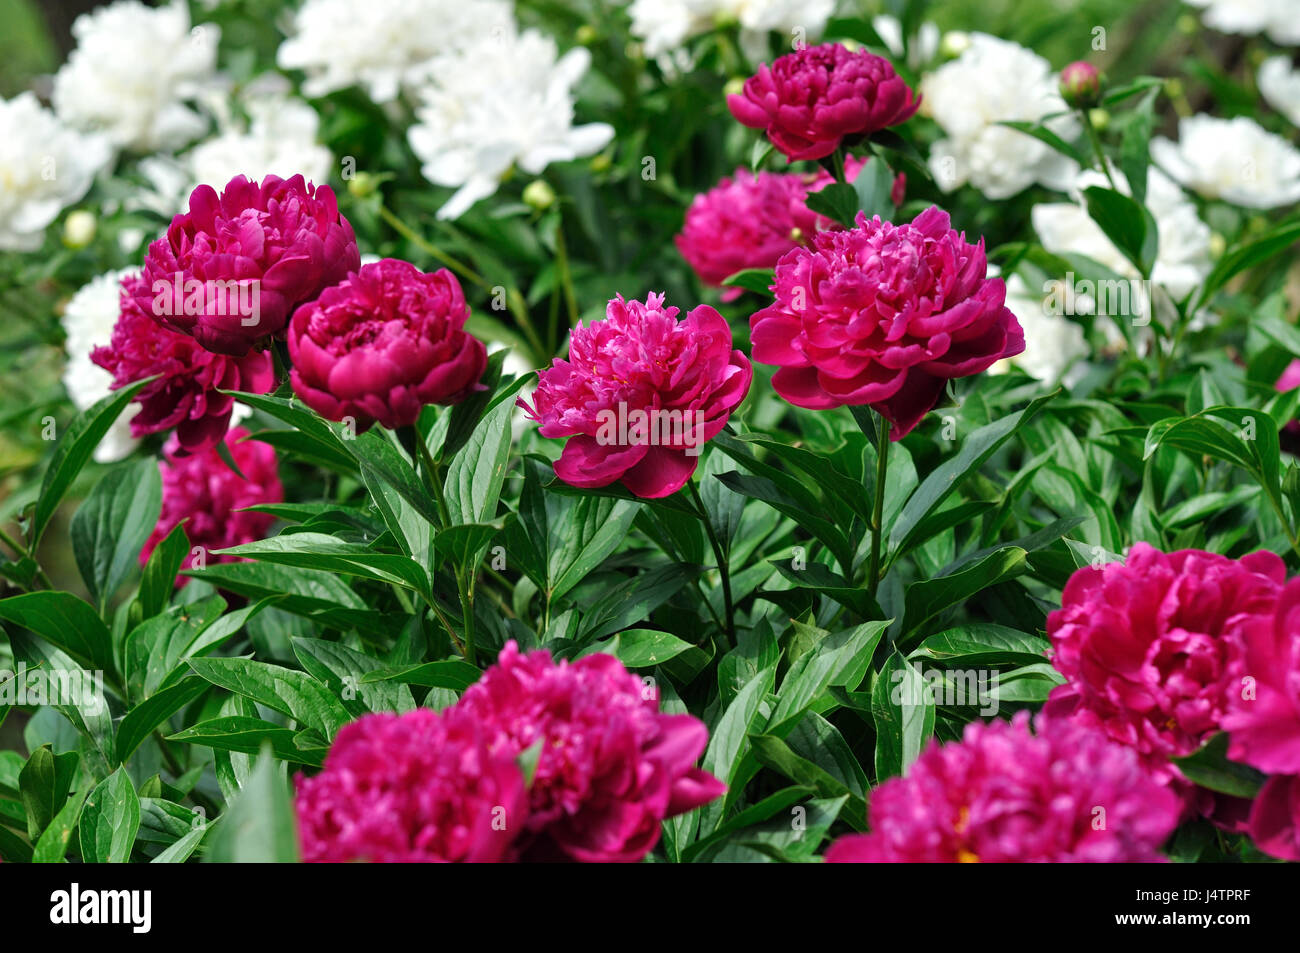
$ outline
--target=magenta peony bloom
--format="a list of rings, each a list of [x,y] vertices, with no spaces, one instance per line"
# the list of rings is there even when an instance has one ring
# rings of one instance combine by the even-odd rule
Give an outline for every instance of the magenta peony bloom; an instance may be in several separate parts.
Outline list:
[[[866,136],[906,120],[916,112],[920,102],[886,59],[863,50],[853,53],[841,44],[831,43],[804,48],[777,58],[770,67],[765,63],[744,84],[743,95],[730,95],[727,103],[733,115],[742,125],[765,130],[773,145],[791,160],[824,158],[836,150],[846,136]]]
[[[305,403],[326,418],[338,421],[350,415],[363,431],[376,421],[389,429],[414,424],[424,404],[455,404],[483,386],[478,383],[486,367],[485,345],[463,329],[470,312],[457,279],[446,268],[427,275],[408,262],[386,259],[366,266],[294,313],[287,338],[294,367],[290,374],[294,390]]]
[[[1178,823],[1180,801],[1149,774],[1134,751],[1108,741],[1100,732],[1066,722],[1038,722],[1038,734],[1031,734],[1028,712],[1020,712],[1012,722],[970,723],[960,743],[930,744],[902,778],[890,779],[872,791],[869,807],[870,834],[840,837],[826,854],[826,862],[1156,862],[1163,859],[1157,850]]]
[[[634,862],[643,858],[659,840],[662,820],[705,804],[726,791],[720,780],[692,765],[707,745],[707,728],[693,716],[660,714],[657,696],[610,654],[593,654],[571,662],[554,662],[545,650],[522,655],[512,640],[478,682],[468,688],[456,707],[484,729],[492,750],[516,756],[535,750],[536,763],[529,794],[528,835],[520,842],[524,859],[569,859],[584,862]]]
[[[1283,560],[1269,552],[1257,552],[1236,560],[1194,549],[1164,554],[1142,542],[1131,548],[1125,563],[1079,569],[1065,586],[1061,608],[1048,615],[1047,632],[1053,646],[1053,663],[1069,682],[1054,689],[1044,711],[1051,716],[1066,716],[1101,728],[1111,739],[1136,748],[1159,773],[1180,777],[1164,760],[1192,753],[1222,728],[1226,701],[1225,682],[1233,644],[1257,616],[1271,617],[1286,578]]]
[[[488,752],[482,730],[473,720],[453,708],[441,713],[422,707],[403,714],[368,714],[341,728],[318,775],[298,778],[295,803],[303,860],[310,862],[496,862],[512,859],[513,840],[521,832],[528,802],[522,774],[512,758]]]
[[[147,296],[147,283],[138,275],[122,279],[121,311],[109,344],[95,349],[90,356],[94,363],[112,373],[114,390],[150,376],[159,375],[159,380],[149,384],[134,398],[142,406],[131,422],[131,432],[136,438],[174,428],[181,448],[193,452],[216,446],[227,432],[234,398],[218,393],[218,389],[265,393],[275,385],[271,355],[255,351],[239,359],[205,351],[190,337],[163,327],[141,309],[139,301]]]
[[[160,519],[141,552],[140,560],[143,565],[157,544],[182,522],[192,550],[183,563],[186,569],[195,563],[194,548],[202,548],[205,561],[233,561],[236,557],[211,555],[214,551],[264,538],[274,519],[270,514],[241,510],[254,505],[282,502],[283,494],[274,450],[269,444],[245,439],[249,432],[236,427],[226,435],[225,442],[243,478],[233,471],[221,457],[215,446],[193,454],[184,453],[175,437],[167,443],[160,467],[163,484],[163,501]],[[188,577],[178,577],[178,585],[183,585]]]
[[[546,438],[569,438],[554,468],[560,480],[577,487],[603,487],[619,481],[639,498],[662,498],[679,490],[694,473],[703,444],[717,434],[746,395],[752,378],[751,364],[741,352],[732,348],[731,329],[715,309],[701,304],[678,322],[678,308],[664,306],[664,295],[651,293],[644,304],[617,296],[608,303],[607,318],[572,330],[569,360],[556,359],[551,368],[541,371],[532,406],[522,399],[518,401]]]
[[[1268,779],[1257,794],[1250,816],[1248,830],[1257,847],[1270,855],[1289,861],[1300,861],[1300,775],[1277,775]]]
[[[1222,728],[1230,733],[1228,754],[1231,759],[1249,764],[1267,773],[1300,775],[1300,579],[1289,582],[1282,591],[1273,614],[1251,616],[1241,626],[1234,644],[1226,693],[1227,710],[1222,719]]]
[[[143,283],[135,293],[138,307],[166,326],[194,337],[207,350],[236,357],[245,356],[259,340],[281,334],[295,306],[315,299],[325,287],[336,284],[361,265],[353,228],[339,212],[335,195],[328,186],[308,186],[300,174],[286,180],[270,174],[259,184],[240,175],[230,181],[220,195],[209,185],[199,185],[191,194],[188,213],[175,216],[165,236],[150,244],[144,263]]]
[[[816,410],[845,405],[869,405],[892,423],[891,439],[897,440],[909,433],[940,399],[947,380],[983,371],[1000,359],[1018,354],[1025,348],[1022,329],[1006,305],[1004,280],[987,277],[983,241],[973,246],[951,228],[948,214],[933,206],[909,224],[898,226],[859,214],[854,230],[819,232],[808,248],[797,248],[784,255],[775,268],[775,302],[750,318],[753,359],[781,367],[772,378],[773,388],[792,404]]]
[[[824,169],[815,175],[763,172],[755,174],[739,167],[733,178],[723,178],[715,188],[696,196],[688,209],[682,231],[674,239],[681,254],[705,284],[720,288],[724,279],[744,269],[774,267],[784,253],[811,240],[818,230],[841,227],[837,223],[806,208],[806,196],[835,181]],[[867,162],[850,157],[846,161],[846,178],[852,183]],[[895,205],[901,203],[906,180],[901,172],[896,178],[892,196]],[[732,301],[742,293],[742,288],[730,287],[722,290],[722,301]]]

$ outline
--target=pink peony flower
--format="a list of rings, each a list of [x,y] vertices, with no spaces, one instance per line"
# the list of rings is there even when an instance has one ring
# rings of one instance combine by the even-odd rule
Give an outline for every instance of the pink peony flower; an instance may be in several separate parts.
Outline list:
[[[1085,61],[1077,61],[1069,64],[1060,71],[1059,78],[1059,87],[1062,98],[1073,108],[1090,108],[1096,106],[1100,100],[1102,84],[1100,73],[1095,66]]]
[[[1282,560],[1270,552],[1257,552],[1236,560],[1194,549],[1164,554],[1141,542],[1132,547],[1125,563],[1079,569],[1063,590],[1062,608],[1048,615],[1047,632],[1053,646],[1053,663],[1069,682],[1054,689],[1044,710],[1050,717],[1066,716],[1101,728],[1111,739],[1136,748],[1158,772],[1180,777],[1164,759],[1191,754],[1222,728],[1226,701],[1225,680],[1233,644],[1255,616],[1270,616],[1282,590],[1286,572]]]
[[[114,390],[150,376],[159,375],[159,379],[147,385],[135,398],[142,408],[131,420],[131,432],[136,438],[174,428],[181,448],[194,452],[215,446],[227,432],[234,399],[219,393],[217,389],[264,393],[274,386],[274,369],[269,353],[255,352],[238,359],[203,350],[192,338],[161,326],[140,307],[139,301],[147,295],[147,284],[140,275],[126,277],[122,282],[121,311],[109,344],[95,349],[91,355],[92,362],[112,373]]]
[[[931,743],[902,778],[889,779],[872,792],[869,806],[870,834],[840,837],[827,852],[826,862],[1156,862],[1163,859],[1157,850],[1178,823],[1179,799],[1148,773],[1134,751],[1108,741],[1101,733],[1072,723],[1039,721],[1037,734],[1031,734],[1028,712],[1020,712],[1012,722],[970,723],[960,743]]]
[[[298,777],[295,803],[303,859],[308,862],[496,862],[512,859],[512,845],[523,824],[527,800],[522,774],[514,759],[488,751],[482,729],[454,707],[440,714],[420,707],[404,714],[368,714],[340,729],[319,774],[309,778]]]
[[[715,309],[701,304],[678,322],[678,308],[664,306],[664,295],[651,293],[644,304],[617,296],[608,303],[607,318],[572,330],[569,360],[556,359],[551,368],[541,371],[532,406],[521,398],[518,403],[540,425],[539,432],[546,438],[569,438],[554,468],[560,480],[577,487],[603,487],[620,480],[633,494],[645,498],[662,498],[679,490],[693,475],[703,445],[724,427],[731,413],[742,402],[750,386],[753,371],[747,357],[732,348],[731,329]]]
[[[290,376],[294,390],[305,403],[326,418],[337,421],[351,415],[362,430],[377,421],[389,429],[414,424],[424,404],[455,404],[482,386],[478,383],[487,365],[484,343],[462,330],[470,312],[457,279],[446,268],[427,275],[409,263],[391,258],[367,265],[294,312],[287,339],[294,366]]]
[[[135,294],[138,308],[174,330],[193,336],[206,350],[242,358],[262,339],[281,334],[295,306],[315,299],[325,287],[338,283],[361,265],[353,228],[339,212],[336,198],[330,187],[306,185],[301,174],[287,180],[269,174],[259,184],[240,175],[230,181],[220,195],[209,185],[199,185],[191,194],[188,213],[175,216],[166,235],[150,244],[144,263],[143,283]]]
[[[660,714],[657,696],[609,654],[593,654],[572,662],[555,663],[545,650],[522,655],[512,640],[478,682],[467,689],[456,708],[483,727],[493,751],[517,756],[535,750],[536,764],[529,794],[528,838],[520,842],[524,859],[570,859],[582,862],[634,862],[643,858],[659,840],[662,820],[700,806],[723,794],[726,788],[710,774],[692,766],[707,745],[707,728],[693,716]]]
[[[1290,861],[1300,861],[1300,775],[1276,775],[1265,782],[1256,797],[1250,816],[1248,830],[1253,841],[1259,849],[1273,856]]]
[[[744,269],[774,267],[783,254],[811,240],[817,231],[840,227],[837,223],[808,209],[805,203],[808,193],[819,191],[835,179],[823,169],[816,175],[763,172],[755,174],[739,167],[733,178],[723,178],[716,187],[695,197],[686,213],[684,227],[674,240],[681,254],[705,284],[721,288],[724,279]],[[846,161],[846,178],[852,183],[866,162],[850,157]],[[901,172],[896,178],[892,196],[896,205],[901,203],[906,179]],[[742,293],[742,288],[730,287],[722,290],[722,301],[732,301]]]
[[[1300,579],[1290,581],[1282,590],[1274,613],[1257,615],[1244,620],[1234,644],[1226,695],[1227,711],[1222,718],[1222,728],[1230,733],[1228,754],[1231,759],[1249,764],[1267,773],[1300,775]]]
[[[193,454],[185,453],[174,436],[166,446],[160,467],[163,484],[163,501],[160,519],[141,552],[140,559],[142,566],[157,545],[181,522],[192,551],[183,563],[186,569],[195,562],[194,548],[201,548],[209,561],[233,561],[237,557],[212,555],[213,551],[262,539],[275,519],[269,514],[252,511],[239,512],[248,506],[282,502],[283,494],[274,449],[268,444],[245,439],[249,432],[236,427],[226,435],[225,441],[233,459],[244,478],[235,473],[220,456],[215,446]],[[178,577],[178,585],[183,585],[188,577]]]
[[[727,104],[736,120],[751,128],[764,129],[772,143],[791,160],[818,159],[832,154],[846,136],[866,136],[912,117],[921,103],[887,60],[864,50],[851,52],[841,44],[831,43],[804,48],[777,58],[770,67],[765,63],[744,84],[743,95],[729,95]]]
[[[753,359],[780,367],[771,380],[778,393],[797,406],[820,410],[843,405],[869,405],[892,422],[891,439],[897,440],[909,433],[940,399],[948,379],[971,375],[1024,350],[1023,330],[1004,303],[1006,290],[1002,278],[987,278],[983,242],[973,246],[951,228],[948,214],[933,206],[909,224],[898,226],[859,214],[856,229],[817,233],[809,248],[797,248],[784,255],[775,268],[774,303],[750,317]]]

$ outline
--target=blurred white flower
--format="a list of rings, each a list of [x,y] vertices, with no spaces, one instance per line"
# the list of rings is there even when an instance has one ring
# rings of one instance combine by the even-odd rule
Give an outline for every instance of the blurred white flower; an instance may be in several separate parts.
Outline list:
[[[1186,0],[1187,4],[1207,10],[1202,21],[1208,26],[1223,33],[1253,35],[1263,32],[1280,45],[1300,45],[1300,10],[1296,0]]]
[[[947,136],[933,145],[928,163],[937,183],[948,192],[968,182],[992,200],[1010,197],[1035,183],[1063,191],[1078,171],[1077,164],[1042,142],[1022,132],[997,124],[1003,121],[1037,122],[1047,115],[1068,109],[1059,94],[1056,74],[1045,59],[1025,47],[982,33],[971,33],[970,44],[959,57],[922,78],[922,110],[933,117]],[[1064,115],[1047,123],[1048,128],[1067,140],[1078,133],[1078,125],[1071,115]]]
[[[376,103],[393,101],[402,89],[415,89],[425,83],[437,59],[458,53],[486,36],[501,36],[513,29],[511,5],[503,0],[365,0],[307,0],[293,18],[291,35],[278,47],[277,62],[282,69],[300,69],[308,73],[302,91],[314,98],[353,85],[363,85]]]
[[[518,34],[512,31],[480,38],[458,57],[441,59],[433,64],[430,85],[421,91],[422,104],[416,111],[417,123],[408,131],[410,145],[422,163],[423,176],[435,184],[459,189],[437,214],[441,218],[456,218],[481,199],[494,194],[502,177],[514,165],[535,176],[550,164],[596,153],[610,141],[615,130],[604,122],[573,126],[574,101],[571,89],[587,70],[591,56],[584,48],[575,48],[558,58],[555,41],[532,29]]]
[[[1211,229],[1197,217],[1195,205],[1177,185],[1154,167],[1148,170],[1146,205],[1157,225],[1159,245],[1151,277],[1153,282],[1166,288],[1174,299],[1181,299],[1198,286],[1211,269]],[[1081,254],[1101,264],[1125,278],[1140,278],[1138,270],[1116,247],[1086,212],[1082,192],[1092,186],[1109,187],[1104,175],[1096,170],[1087,170],[1079,175],[1070,192],[1074,201],[1067,203],[1040,203],[1032,209],[1032,223],[1044,248],[1055,254]],[[1120,190],[1129,195],[1128,185],[1121,174],[1112,170]]]
[[[1151,156],[1168,174],[1206,198],[1215,198],[1249,208],[1270,209],[1300,201],[1300,152],[1283,138],[1268,132],[1248,117],[1225,119],[1202,115],[1180,119],[1178,144],[1161,137],[1151,142]]]
[[[46,229],[66,207],[80,200],[87,192],[95,175],[109,160],[112,147],[99,135],[84,135],[68,128],[40,104],[33,93],[22,93],[10,100],[0,100],[0,249],[12,251],[33,251],[41,246]]]
[[[122,0],[78,17],[71,28],[78,44],[54,78],[53,104],[60,118],[79,129],[105,132],[115,146],[136,151],[173,150],[200,136],[206,127],[206,120],[183,101],[196,97],[204,86],[213,82],[219,29],[210,23],[192,28],[188,8],[179,0],[165,7],[150,8],[134,0]]]
[[[148,179],[151,187],[136,194],[128,204],[132,208],[147,208],[167,218],[187,207],[190,194],[199,184],[207,184],[220,191],[232,178],[241,174],[258,181],[270,173],[286,178],[301,173],[309,182],[326,183],[333,167],[332,153],[318,142],[319,116],[308,103],[279,94],[254,92],[242,102],[249,117],[247,124],[230,119],[223,130],[178,158],[159,154],[140,161],[139,169]],[[228,105],[218,113],[231,113]]]
[[[821,34],[834,9],[835,0],[634,0],[629,8],[632,34],[641,40],[646,56],[655,58],[674,52],[692,37],[707,32],[720,22],[733,21],[740,24],[742,46],[750,60],[766,58],[768,33],[774,31],[786,35],[792,47],[795,42],[813,43]]]
[[[61,321],[66,337],[67,360],[63,375],[64,386],[77,410],[84,410],[109,394],[112,374],[91,362],[90,355],[94,348],[109,344],[119,314],[120,280],[138,269],[128,268],[100,275],[78,290],[67,303]],[[93,458],[102,463],[114,462],[129,455],[138,442],[130,434],[130,420],[136,408],[129,407],[118,418],[95,449]]]
[[[911,38],[910,48],[906,62],[914,68],[922,66],[934,59],[939,50],[941,35],[937,25],[928,21],[921,24],[915,36]],[[883,42],[894,59],[901,60],[904,54],[903,31],[901,22],[894,16],[883,14],[872,18],[872,27]]]
[[[998,361],[988,371],[994,374],[1006,373],[1011,367],[1017,367],[1036,379],[1050,385],[1061,381],[1069,386],[1076,382],[1085,369],[1078,362],[1090,354],[1082,328],[1072,320],[1049,310],[1047,302],[1048,294],[1034,294],[1021,276],[1013,273],[1006,280],[1006,305],[1016,317],[1024,332],[1025,350],[1015,357]],[[990,275],[997,271],[990,267]]]
[[[1270,105],[1289,120],[1293,125],[1300,126],[1300,70],[1292,69],[1289,58],[1280,54],[1269,58],[1261,65],[1257,77],[1258,86],[1263,97]]]

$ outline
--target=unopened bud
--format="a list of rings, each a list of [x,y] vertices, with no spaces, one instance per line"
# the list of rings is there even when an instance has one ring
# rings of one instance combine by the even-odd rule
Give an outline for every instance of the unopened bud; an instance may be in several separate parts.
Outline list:
[[[1069,64],[1061,70],[1059,80],[1060,93],[1067,104],[1074,108],[1090,108],[1096,106],[1100,100],[1102,85],[1101,77],[1096,67],[1085,61],[1077,61]]]
[[[551,186],[544,179],[535,179],[526,186],[522,194],[523,202],[535,210],[542,211],[553,205],[556,199],[556,194]]]
[[[373,174],[361,171],[357,171],[348,181],[348,189],[350,194],[357,198],[365,198],[373,194],[378,188],[379,182]]]
[[[960,56],[971,44],[970,35],[963,31],[949,31],[943,35],[940,44],[940,54],[946,58],[954,58]]]
[[[97,219],[93,213],[83,210],[78,210],[69,214],[66,220],[62,239],[65,246],[74,250],[85,248],[93,241],[97,228]]]

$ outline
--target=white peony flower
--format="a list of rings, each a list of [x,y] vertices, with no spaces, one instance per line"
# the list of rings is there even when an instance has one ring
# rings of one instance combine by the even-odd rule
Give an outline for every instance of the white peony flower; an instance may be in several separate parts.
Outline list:
[[[232,178],[241,174],[258,181],[270,173],[286,178],[301,173],[309,182],[326,183],[333,167],[333,158],[328,149],[318,143],[319,116],[309,104],[280,94],[254,92],[243,102],[250,121],[246,124],[228,118],[222,131],[178,158],[160,154],[140,160],[139,169],[151,186],[134,194],[127,204],[128,209],[145,208],[167,218],[187,208],[190,194],[199,184],[207,184],[220,191]],[[230,116],[229,103],[214,112]]]
[[[528,173],[538,175],[551,163],[590,155],[602,149],[613,136],[613,127],[599,122],[574,127],[572,88],[589,67],[590,54],[578,47],[558,58],[554,41],[535,30],[482,37],[457,57],[439,60],[432,66],[431,85],[422,91],[422,105],[416,110],[417,122],[409,131],[410,145],[421,161],[424,177],[435,184],[459,189],[437,214],[441,218],[457,218],[476,202],[494,193],[503,175],[515,164]]]
[[[192,28],[187,8],[180,0],[164,7],[150,8],[134,0],[119,1],[78,17],[71,28],[78,45],[54,78],[53,103],[58,116],[77,128],[104,131],[117,147],[138,151],[173,150],[194,139],[206,129],[206,121],[183,101],[197,96],[203,87],[213,81],[219,29],[210,23]]]
[[[1185,0],[1189,4],[1206,10],[1203,20],[1206,25],[1223,33],[1253,35],[1263,32],[1280,45],[1300,45],[1300,11],[1296,0]]]
[[[109,344],[119,314],[120,280],[139,269],[128,268],[100,275],[78,290],[67,303],[61,321],[66,337],[67,362],[63,374],[63,383],[74,405],[80,410],[85,410],[109,394],[111,389],[112,374],[91,362],[90,354],[97,347]],[[93,452],[95,460],[104,463],[120,460],[130,454],[138,442],[130,434],[130,420],[134,413],[129,406],[118,418]]]
[[[1166,288],[1174,299],[1181,299],[1199,285],[1211,269],[1211,229],[1197,217],[1196,207],[1177,185],[1155,167],[1148,170],[1146,205],[1157,225],[1159,245],[1151,277],[1153,282]],[[1082,195],[1084,190],[1093,186],[1109,187],[1103,174],[1095,170],[1087,170],[1079,175],[1071,191],[1074,202],[1037,204],[1032,211],[1032,223],[1044,248],[1055,254],[1081,254],[1101,264],[1125,278],[1140,278],[1138,270],[1116,247],[1086,212]],[[1126,195],[1130,193],[1122,174],[1112,169],[1117,185]]]
[[[991,199],[1008,198],[1035,183],[1063,191],[1078,172],[1077,164],[1028,134],[997,124],[1003,121],[1037,122],[1047,115],[1068,110],[1058,91],[1057,76],[1046,60],[1024,47],[983,33],[971,33],[970,44],[959,57],[922,78],[922,110],[933,117],[947,135],[932,147],[929,165],[938,184],[948,192],[968,182]],[[1069,140],[1079,129],[1072,116],[1065,115],[1046,123],[1052,131]]]
[[[776,31],[787,36],[792,46],[796,42],[813,43],[821,34],[834,9],[834,0],[635,0],[628,9],[632,19],[631,33],[640,40],[648,57],[654,58],[675,52],[690,38],[709,31],[719,22],[733,21],[739,23],[741,30],[741,45],[750,59],[766,58],[768,32]]]
[[[1257,83],[1263,98],[1276,110],[1287,118],[1293,125],[1300,126],[1300,70],[1292,69],[1289,59],[1281,54],[1269,58],[1262,64],[1258,72]]]
[[[1014,357],[996,362],[988,371],[993,374],[1006,373],[1012,367],[1016,367],[1038,380],[1050,385],[1061,381],[1069,386],[1076,382],[1085,369],[1077,363],[1090,354],[1082,328],[1068,318],[1054,312],[1048,308],[1048,293],[1035,295],[1020,275],[1012,273],[1006,280],[1006,306],[1016,317],[1024,332],[1025,350]],[[996,273],[996,269],[990,267],[990,274]]]
[[[1151,142],[1151,156],[1168,173],[1184,185],[1204,196],[1251,208],[1270,209],[1300,201],[1300,152],[1284,139],[1267,131],[1247,117],[1224,119],[1203,115],[1180,119],[1178,144],[1161,137]]]
[[[916,34],[912,39],[907,63],[914,68],[930,62],[938,52],[942,36],[937,25],[928,21],[921,24]],[[892,15],[883,14],[872,17],[872,27],[883,42],[894,59],[899,60],[904,56],[903,30],[901,22]]]
[[[88,191],[95,175],[110,160],[111,148],[103,137],[78,133],[66,127],[51,113],[42,107],[32,93],[23,93],[10,100],[0,100],[0,249],[11,251],[33,251],[42,245],[45,230],[66,207],[80,200]]]
[[[514,29],[510,3],[499,0],[368,0],[362,5],[353,0],[307,0],[293,18],[292,33],[279,47],[276,61],[282,69],[301,69],[308,74],[302,90],[312,98],[355,85],[363,85],[376,103],[393,101],[403,89],[415,90],[427,81],[433,64],[439,59],[459,53],[485,36],[502,36]]]

